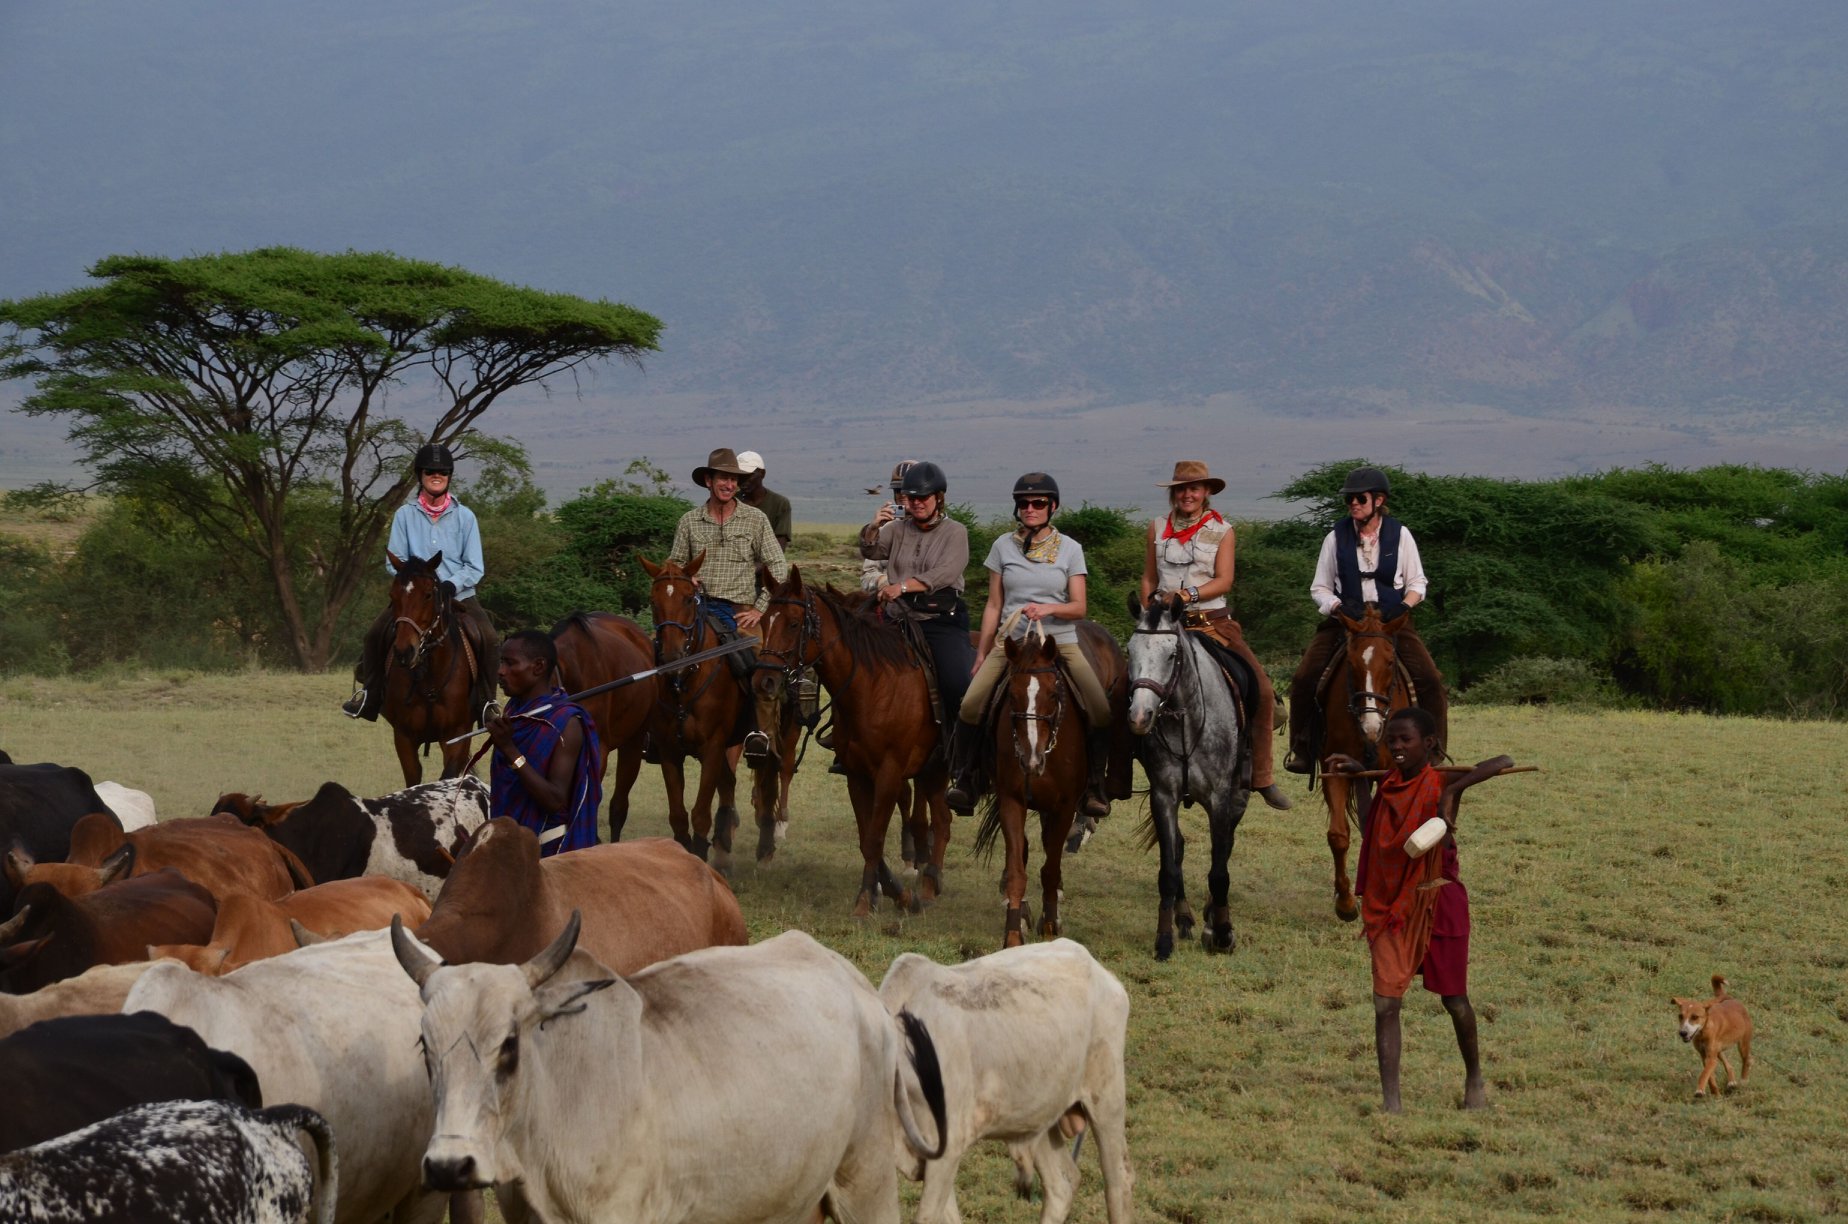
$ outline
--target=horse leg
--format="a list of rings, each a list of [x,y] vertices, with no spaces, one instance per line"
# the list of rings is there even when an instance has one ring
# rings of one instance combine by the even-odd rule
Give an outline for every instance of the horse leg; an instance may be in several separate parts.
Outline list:
[[[422,767],[417,755],[418,745],[413,742],[407,734],[394,728],[394,745],[407,787],[420,784],[422,775]]]
[[[1150,797],[1151,822],[1159,852],[1158,887],[1160,903],[1155,953],[1157,961],[1166,961],[1171,957],[1174,945],[1175,910],[1182,898],[1180,885],[1182,840],[1176,808],[1177,797],[1174,792],[1152,790]]]
[[[620,842],[629,812],[629,797],[643,764],[641,745],[638,738],[619,747],[615,753],[616,766],[612,781],[612,788],[609,805],[609,842]]]
[[[1071,827],[1076,804],[1075,799],[1070,805],[1060,804],[1056,810],[1067,813],[1060,819],[1041,813],[1041,841],[1045,860],[1041,868],[1042,910],[1039,932],[1042,939],[1058,938],[1062,933],[1062,918],[1060,912],[1062,897],[1062,854],[1067,834]]]
[[[440,743],[443,764],[441,778],[445,780],[459,777],[467,767],[469,757],[473,749],[473,744],[469,740],[456,744]]]
[[[1211,854],[1207,882],[1209,901],[1205,926],[1201,934],[1202,946],[1210,953],[1229,953],[1235,950],[1237,942],[1230,915],[1229,900],[1229,858],[1233,849],[1236,828],[1242,813],[1230,812],[1231,796],[1215,796],[1210,811]]]
[[[1345,922],[1351,922],[1359,916],[1359,907],[1352,890],[1347,867],[1347,856],[1350,844],[1350,829],[1348,817],[1348,798],[1350,782],[1339,775],[1323,774],[1322,786],[1329,819],[1327,838],[1333,862],[1336,917]]]
[[[922,908],[919,896],[906,887],[890,869],[884,859],[884,847],[892,814],[896,810],[899,790],[903,779],[890,776],[888,770],[882,770],[874,784],[874,801],[871,825],[875,826],[872,843],[877,870],[877,879],[888,897],[894,901],[902,911],[919,912]]]
[[[906,867],[913,871],[918,870],[927,859],[927,850],[918,844],[914,822],[916,801],[919,796],[919,789],[910,781],[901,784],[897,801],[901,827],[901,858]]]
[[[914,813],[917,823],[917,838],[923,839],[927,828],[929,833],[928,861],[921,866],[919,889],[923,906],[932,905],[945,892],[944,864],[951,836],[953,815],[947,805],[946,783],[940,782],[927,790],[918,791],[914,799]],[[929,817],[927,825],[923,818],[927,812]],[[925,854],[920,846],[920,859]]]
[[[1023,926],[1030,921],[1025,912],[1026,866],[1026,808],[1018,797],[1010,793],[1004,794],[997,785],[997,814],[1003,838],[1004,860],[1001,888],[1005,909],[1003,948],[1019,947],[1025,942]]]
[[[725,768],[725,749],[721,746],[715,751],[709,747],[700,757],[700,779],[691,813],[694,852],[704,859],[711,857],[714,830],[713,801],[716,793],[721,793],[721,802],[725,803],[721,790],[729,791],[730,777]]]
[[[863,873],[853,912],[855,918],[869,918],[876,908],[878,899],[878,865],[882,852],[883,829],[880,843],[871,839],[872,812],[874,804],[874,787],[872,779],[856,773],[847,775],[848,789],[856,820],[863,859]]]
[[[775,842],[780,843],[786,838],[790,816],[789,801],[803,729],[799,720],[786,717],[782,742],[779,746],[779,757],[776,776],[775,801],[772,810]]]
[[[685,801],[684,756],[680,755],[678,746],[656,741],[661,755],[660,764],[668,806],[668,818],[673,838],[691,853],[694,847],[689,828],[689,816]]]

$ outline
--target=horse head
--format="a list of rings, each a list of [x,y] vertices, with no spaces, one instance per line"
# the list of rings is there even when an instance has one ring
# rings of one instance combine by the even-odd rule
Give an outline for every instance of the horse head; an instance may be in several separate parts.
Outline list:
[[[1335,613],[1347,630],[1345,648],[1349,679],[1349,708],[1366,740],[1377,743],[1382,740],[1387,719],[1394,708],[1395,688],[1404,705],[1396,658],[1396,635],[1410,613],[1402,613],[1388,622],[1382,622],[1377,604],[1365,603],[1361,618],[1352,618],[1339,610]]]
[[[1130,611],[1136,622],[1126,653],[1130,684],[1129,723],[1131,732],[1139,736],[1148,734],[1163,703],[1170,695],[1178,675],[1181,653],[1181,615],[1178,595],[1145,604],[1132,592],[1129,598]]]
[[[427,559],[412,555],[403,560],[388,551],[388,558],[396,575],[391,585],[390,609],[395,622],[391,653],[400,666],[413,666],[436,639],[448,608],[437,571],[443,555],[440,550]]]
[[[788,579],[779,584],[767,565],[759,565],[757,578],[760,588],[768,593],[768,603],[757,628],[760,641],[752,686],[760,728],[779,725],[782,704],[795,671],[816,661],[820,648],[818,615],[812,598],[803,586],[798,566],[790,566]]]
[[[684,566],[671,560],[655,564],[645,557],[640,557],[641,564],[652,579],[650,597],[657,660],[664,662],[679,658],[696,650],[700,632],[699,588],[694,580],[706,557],[704,550]],[[677,647],[669,651],[669,632],[678,635]]]
[[[1065,708],[1063,688],[1058,672],[1059,653],[1056,642],[1047,635],[1037,620],[1020,639],[1008,639],[1004,646],[1008,665],[1008,689],[1012,713],[1015,751],[1024,773],[1032,778],[1042,775],[1056,743]]]

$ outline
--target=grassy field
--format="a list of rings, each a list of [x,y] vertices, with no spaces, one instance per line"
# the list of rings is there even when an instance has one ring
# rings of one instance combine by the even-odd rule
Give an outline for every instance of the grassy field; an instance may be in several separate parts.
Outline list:
[[[1848,861],[1841,844],[1848,762],[1840,725],[1465,707],[1456,710],[1455,748],[1466,761],[1505,751],[1545,772],[1496,780],[1476,790],[1463,809],[1461,843],[1476,925],[1473,981],[1493,1110],[1460,1113],[1461,1071],[1449,1025],[1436,1000],[1414,987],[1405,1015],[1405,1114],[1378,1113],[1366,952],[1354,929],[1333,919],[1319,809],[1275,813],[1254,804],[1233,858],[1233,908],[1242,943],[1231,959],[1184,947],[1167,966],[1153,962],[1154,860],[1132,838],[1142,802],[1122,805],[1066,873],[1066,929],[1120,976],[1132,994],[1130,1128],[1140,1218],[1194,1224],[1238,1220],[1610,1219],[1676,1210],[1703,1219],[1801,1220],[1848,1212],[1848,899]],[[398,786],[386,731],[338,716],[345,681],[333,676],[158,674],[88,681],[0,680],[0,745],[20,760],[60,760],[152,792],[164,817],[203,813],[222,789],[301,799],[329,777],[367,794]],[[972,826],[958,827],[943,904],[921,917],[848,918],[858,870],[844,788],[814,751],[798,778],[791,838],[773,865],[743,867],[735,884],[755,938],[800,926],[850,957],[874,978],[903,949],[951,961],[995,949],[1002,926],[992,867],[969,860]],[[1698,1058],[1676,1039],[1669,995],[1703,994],[1711,972],[1727,974],[1758,1027],[1755,1072],[1747,1089],[1719,1100],[1692,1100]],[[997,1148],[965,1162],[959,1193],[970,1221],[1030,1221],[1038,1210],[1011,1199],[1007,1164]],[[657,774],[642,782],[631,833],[666,833]],[[1076,1221],[1103,1220],[1100,1183],[1088,1144]],[[1196,810],[1188,884],[1203,893],[1205,830]]]

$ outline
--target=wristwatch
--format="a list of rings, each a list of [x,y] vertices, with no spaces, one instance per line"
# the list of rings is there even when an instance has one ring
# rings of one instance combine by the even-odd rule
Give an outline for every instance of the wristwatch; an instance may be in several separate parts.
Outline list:
[[[1189,596],[1188,602],[1193,603],[1197,603],[1200,597],[1197,585],[1186,588]]]

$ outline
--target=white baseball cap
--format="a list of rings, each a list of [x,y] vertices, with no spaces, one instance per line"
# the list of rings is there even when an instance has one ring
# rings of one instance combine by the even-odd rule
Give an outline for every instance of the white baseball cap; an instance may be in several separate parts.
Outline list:
[[[740,453],[737,457],[739,468],[748,475],[764,470],[766,465],[761,455],[753,451],[746,451]]]

